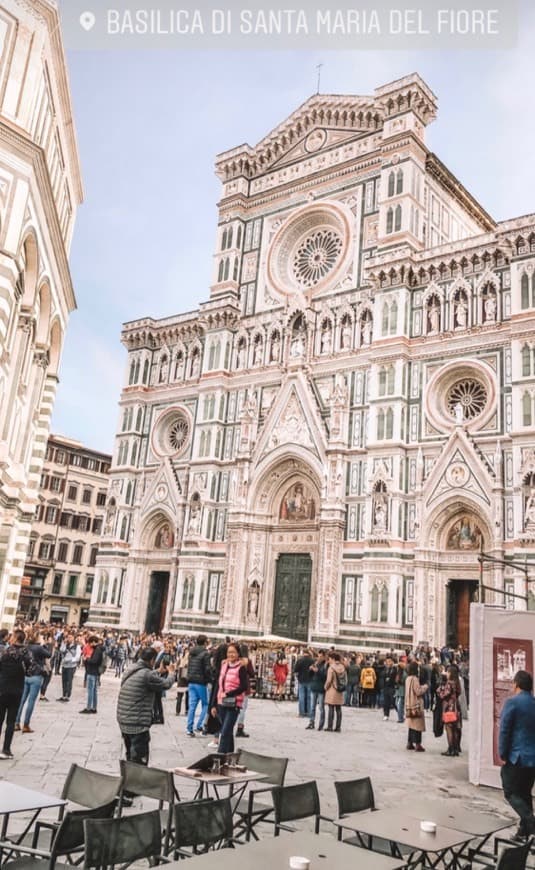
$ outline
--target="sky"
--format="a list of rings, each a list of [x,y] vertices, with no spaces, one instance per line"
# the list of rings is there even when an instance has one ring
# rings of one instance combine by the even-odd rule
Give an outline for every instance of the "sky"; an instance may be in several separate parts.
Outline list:
[[[439,51],[237,52],[150,50],[66,51],[85,193],[84,203],[79,209],[71,254],[71,267],[78,306],[68,325],[51,431],[80,440],[93,449],[112,452],[118,421],[118,406],[126,365],[126,352],[119,339],[123,322],[146,316],[159,318],[191,310],[209,297],[215,241],[220,184],[213,171],[216,154],[245,142],[254,145],[316,91],[316,65],[323,62],[321,93],[372,94],[375,88],[416,70],[438,97],[438,117],[427,129],[427,144],[497,221],[535,212],[535,88],[535,6],[529,2],[522,5],[520,35],[515,49],[506,51]]]

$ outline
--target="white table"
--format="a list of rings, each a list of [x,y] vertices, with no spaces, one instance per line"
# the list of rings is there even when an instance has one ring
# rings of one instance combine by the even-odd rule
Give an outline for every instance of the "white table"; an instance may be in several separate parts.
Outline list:
[[[187,865],[182,860],[163,865],[166,870],[184,870],[185,866],[200,870],[252,870],[288,870],[290,856],[301,856],[309,858],[311,863],[311,870],[398,870],[405,866],[405,861],[341,843],[332,836],[320,835],[304,832],[297,832],[241,845],[234,849],[222,849],[187,859]]]
[[[7,832],[10,816],[15,813],[24,812],[33,812],[32,818],[23,831],[13,842],[21,843],[42,810],[48,808],[66,806],[67,800],[29,789],[4,780],[0,780],[0,813],[3,817],[0,838],[3,841],[7,839]]]
[[[227,774],[214,773],[209,771],[201,771],[191,768],[178,767],[171,770],[174,774],[187,779],[198,786],[194,799],[201,799],[209,795],[211,789],[217,798],[221,797],[219,789],[223,787],[228,787],[228,795],[232,799],[233,809],[237,806],[250,782],[258,782],[266,779],[266,775],[252,770],[232,772],[232,767]]]

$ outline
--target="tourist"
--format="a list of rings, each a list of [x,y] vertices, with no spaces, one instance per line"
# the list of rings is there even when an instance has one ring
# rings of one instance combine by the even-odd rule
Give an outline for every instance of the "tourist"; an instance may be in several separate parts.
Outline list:
[[[327,674],[325,684],[325,702],[328,707],[328,724],[325,730],[331,732],[333,731],[334,718],[336,718],[335,732],[341,732],[342,712],[342,707],[344,700],[344,696],[347,685],[347,675],[345,667],[341,660],[340,654],[336,652],[330,652],[328,658]]]
[[[395,692],[395,706],[397,714],[397,720],[398,724],[402,724],[404,721],[405,699],[405,685],[407,677],[406,661],[406,657],[402,656],[400,659],[397,670]]]
[[[243,703],[248,684],[247,671],[240,658],[240,651],[238,645],[234,643],[230,643],[227,648],[227,659],[222,663],[217,688],[217,708],[212,706],[211,713],[214,718],[218,717],[221,724],[218,753],[229,753],[234,752],[234,737],[233,730]]]
[[[153,670],[157,652],[149,646],[141,652],[138,659],[122,677],[117,704],[117,719],[126,749],[126,760],[148,766],[149,757],[150,729],[152,722],[152,713],[155,693],[170,688],[175,680],[175,667],[172,663],[168,666],[169,674],[165,679],[160,672]]]
[[[422,745],[422,733],[426,730],[425,725],[425,719],[422,699],[428,688],[427,684],[421,685],[418,675],[419,670],[417,661],[411,661],[407,668],[407,678],[405,682],[405,717],[408,728],[408,735],[407,750],[415,750],[419,752],[426,751]]]
[[[188,683],[189,709],[187,723],[187,736],[195,737],[194,724],[195,714],[198,704],[201,703],[201,710],[197,721],[196,730],[201,732],[205,723],[208,707],[208,685],[212,680],[212,670],[210,660],[210,655],[207,649],[207,636],[200,634],[197,638],[196,646],[191,649],[189,656],[187,677]]]
[[[237,723],[236,738],[247,738],[250,736],[245,730],[245,718],[248,705],[249,696],[251,692],[251,682],[255,676],[255,671],[249,655],[248,647],[243,644],[240,647],[241,662],[246,669],[247,675],[247,688],[238,718]]]
[[[360,680],[360,684],[362,692],[362,706],[367,707],[375,707],[375,700],[376,672],[367,659],[361,671]]]
[[[46,658],[44,662],[44,674],[40,692],[40,700],[48,703],[49,699],[45,696],[52,677],[52,659],[54,651],[54,643],[52,634],[49,632],[43,635],[42,644],[49,652],[49,658]]]
[[[98,688],[98,683],[104,659],[104,654],[102,642],[97,635],[90,635],[87,641],[87,645],[91,651],[90,655],[86,657],[84,663],[86,675],[87,695],[87,700],[86,707],[79,713],[88,714],[97,714]]]
[[[281,699],[284,694],[289,671],[287,662],[284,651],[280,650],[277,655],[277,658],[273,666],[273,672],[276,685],[276,698]]]
[[[389,719],[390,710],[395,708],[395,692],[396,686],[397,668],[393,660],[392,656],[386,656],[385,665],[382,675],[383,689],[383,718],[385,721]]]
[[[0,755],[0,759],[13,758],[11,747],[16,716],[24,689],[25,676],[29,671],[33,662],[32,654],[25,644],[25,635],[23,630],[14,630],[11,643],[0,652],[0,733],[6,718],[6,726],[2,751]]]
[[[448,756],[458,756],[460,743],[461,729],[461,721],[460,698],[461,690],[457,667],[453,664],[448,668],[446,680],[436,688],[436,693],[442,702],[442,720],[445,727],[448,745],[448,749],[441,754]]]
[[[360,666],[357,662],[356,654],[352,653],[350,656],[347,668],[348,684],[344,702],[345,706],[360,706],[359,700],[360,690],[360,678],[361,670]]]
[[[506,700],[501,713],[499,736],[499,754],[504,763],[501,769],[501,778],[505,798],[520,818],[520,824],[515,837],[519,840],[523,840],[535,834],[535,818],[533,812],[532,792],[535,782],[535,699],[533,695],[533,677],[526,671],[520,670],[515,674],[513,682],[514,696]]]
[[[75,671],[81,659],[81,648],[72,632],[67,634],[60,647],[61,659],[62,695],[57,701],[69,702],[71,695],[74,676]]]
[[[23,709],[26,703],[24,722],[22,729],[23,733],[33,733],[33,729],[29,726],[37,698],[40,693],[46,669],[45,665],[51,654],[49,650],[42,644],[40,634],[34,631],[28,638],[28,648],[32,655],[33,660],[25,675],[23,692],[17,713],[14,728],[15,732],[21,730],[21,721]]]
[[[188,710],[188,685],[187,674],[189,658],[189,649],[185,648],[179,657],[177,663],[177,684],[176,707],[176,715],[179,716],[181,712],[182,704],[184,698],[185,706],[185,713],[187,716]]]
[[[297,680],[298,688],[298,713],[299,717],[309,717],[310,707],[310,688],[313,674],[311,668],[314,664],[314,659],[309,649],[305,649],[302,655],[297,659],[294,670],[294,674]]]
[[[312,679],[310,683],[310,693],[311,691],[309,722],[306,729],[311,730],[315,728],[315,721],[316,707],[319,707],[319,714],[318,731],[323,730],[325,722],[325,685],[327,674],[327,667],[326,654],[325,650],[319,650],[314,663],[311,667]]]

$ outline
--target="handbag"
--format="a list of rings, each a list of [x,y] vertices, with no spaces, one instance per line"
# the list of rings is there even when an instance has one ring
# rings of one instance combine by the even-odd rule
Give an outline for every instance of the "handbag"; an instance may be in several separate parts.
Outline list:
[[[442,720],[444,724],[450,724],[458,722],[458,716],[457,712],[453,711],[445,711],[442,716]]]
[[[419,706],[412,707],[406,707],[406,714],[407,718],[415,719],[424,718],[423,709]]]
[[[229,697],[227,696],[222,698],[221,702],[221,706],[231,709],[235,709],[237,706],[237,702],[236,697]]]

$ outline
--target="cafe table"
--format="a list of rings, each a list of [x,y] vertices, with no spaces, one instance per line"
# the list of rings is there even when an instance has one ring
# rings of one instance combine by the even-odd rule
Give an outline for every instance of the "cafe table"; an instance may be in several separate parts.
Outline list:
[[[468,810],[460,806],[458,801],[451,798],[445,798],[441,801],[411,799],[404,804],[404,811],[409,815],[420,820],[424,819],[433,822],[442,827],[450,828],[470,834],[474,837],[475,841],[470,850],[472,857],[483,853],[483,849],[492,835],[513,825],[512,821],[504,817],[474,810]]]
[[[0,838],[3,842],[7,839],[9,822],[11,815],[19,813],[32,813],[31,819],[26,825],[24,829],[16,838],[12,838],[13,843],[20,844],[32,826],[43,809],[64,807],[67,801],[61,798],[23,787],[5,780],[0,780],[0,815],[2,819]]]
[[[462,866],[465,862],[459,859],[475,836],[473,834],[438,824],[435,833],[423,832],[420,826],[421,820],[393,809],[381,809],[376,811],[352,813],[335,820],[334,825],[355,832],[362,846],[373,850],[373,839],[378,838],[389,841],[393,855],[404,858],[405,863],[411,867],[432,868],[439,870],[453,870]]]
[[[166,870],[184,870],[184,865],[195,870],[236,870],[242,868],[249,870],[288,870],[290,856],[301,856],[310,859],[310,870],[371,870],[399,870],[405,866],[406,861],[338,842],[335,837],[321,834],[317,835],[307,832],[296,832],[241,845],[234,849],[221,849],[187,859],[187,866],[182,860],[163,865]]]
[[[194,800],[209,797],[211,792],[217,798],[221,797],[220,789],[228,788],[227,794],[232,800],[233,809],[237,806],[248,786],[252,782],[259,782],[266,779],[266,775],[252,770],[238,771],[233,772],[232,768],[229,768],[228,773],[222,774],[209,771],[202,771],[186,767],[178,767],[171,770],[177,776],[185,778],[198,785],[194,796]]]

